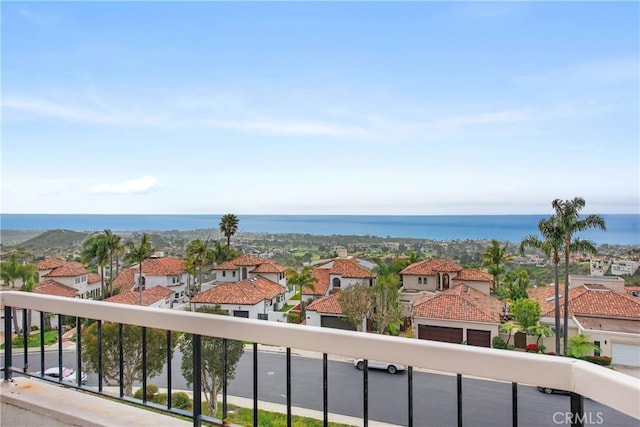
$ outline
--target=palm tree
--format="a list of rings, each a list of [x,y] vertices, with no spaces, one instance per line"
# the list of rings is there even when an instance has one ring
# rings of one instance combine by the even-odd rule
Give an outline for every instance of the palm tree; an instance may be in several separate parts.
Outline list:
[[[303,288],[308,288],[315,292],[315,284],[317,280],[313,275],[311,266],[306,266],[299,272],[294,270],[290,270],[287,274],[287,278],[288,284],[299,287],[300,301],[300,318],[301,320],[304,313],[304,302],[302,294]]]
[[[20,270],[20,277],[23,283],[20,290],[24,292],[33,292],[38,281],[38,270],[34,264],[22,264]],[[32,310],[30,308],[27,312],[27,318],[26,329],[30,334],[31,328]]]
[[[83,242],[83,249],[81,255],[81,259],[84,264],[87,264],[94,261],[99,268],[101,279],[101,291],[102,295],[106,294],[104,271],[106,266],[109,261],[109,243],[105,234],[98,234],[90,237]]]
[[[113,281],[116,276],[117,278],[117,270],[114,274],[114,261],[118,259],[122,250],[123,246],[121,243],[121,236],[114,234],[110,229],[105,229],[104,232],[106,242],[108,250],[110,269],[109,294],[112,295],[113,293]]]
[[[221,219],[219,226],[221,231],[227,239],[227,249],[231,248],[230,247],[230,242],[231,236],[237,233],[238,227],[238,223],[239,221],[236,215],[232,214],[225,214]]]
[[[188,244],[186,248],[185,254],[188,260],[192,258],[194,265],[198,271],[198,292],[201,292],[202,276],[202,269],[204,265],[215,262],[216,253],[208,247],[208,241],[203,242],[199,239],[195,239]]]
[[[149,258],[153,252],[151,245],[149,234],[144,233],[137,247],[134,242],[130,241],[127,245],[129,251],[125,257],[125,261],[139,264],[138,288],[139,294],[139,305],[142,305],[142,293],[144,284],[144,280],[142,266],[143,261]]]
[[[18,262],[15,253],[12,253],[10,257],[9,261],[0,263],[0,275],[5,285],[12,289],[14,288],[17,280],[22,279],[23,284],[20,290],[27,291],[32,290],[33,284],[28,285],[29,277],[29,273],[26,267]],[[18,324],[17,311],[17,307],[12,307],[12,313],[14,332],[18,333],[20,328]]]
[[[495,277],[495,289],[499,289],[499,277],[504,271],[503,264],[509,262],[514,258],[507,251],[509,245],[508,241],[504,246],[501,247],[499,242],[495,239],[491,241],[491,245],[480,255],[483,261],[482,267],[488,267],[488,271]]]
[[[544,335],[544,337],[548,337],[552,335],[553,331],[548,326],[544,325],[537,324],[537,325],[530,326],[527,330],[537,337],[536,346],[540,347],[539,341]]]
[[[184,270],[187,274],[187,288],[189,292],[190,299],[193,291],[191,283],[192,278],[197,274],[197,268],[195,263],[195,259],[193,257],[189,257],[183,260],[182,266]]]
[[[520,325],[516,322],[512,321],[500,325],[500,329],[507,333],[508,334],[508,338],[505,344],[505,347],[507,347],[511,338],[512,334],[516,333],[522,329]]]
[[[537,249],[542,251],[548,258],[551,257],[554,268],[555,284],[554,290],[555,292],[555,333],[555,354],[560,356],[560,310],[559,275],[559,271],[558,267],[560,259],[559,254],[562,248],[563,233],[559,226],[555,217],[551,216],[550,218],[540,220],[538,227],[543,238],[543,241],[536,236],[531,235],[523,239],[520,244],[520,254],[524,256],[524,250],[528,247]],[[567,296],[565,292],[565,301]]]
[[[592,228],[598,228],[602,230],[606,230],[605,220],[598,215],[589,215],[583,219],[580,218],[580,212],[585,205],[585,199],[578,197],[571,200],[564,200],[556,199],[552,202],[552,206],[555,210],[558,223],[563,233],[563,240],[565,263],[565,280],[564,291],[565,295],[564,304],[564,348],[566,356],[568,341],[568,317],[569,313],[568,306],[569,278],[569,257],[571,252],[584,252],[596,254],[597,250],[592,242],[585,240],[581,240],[577,238],[573,239],[573,234]]]
[[[584,334],[579,334],[581,335],[574,336],[569,339],[569,344],[567,348],[567,356],[573,357],[579,359],[583,359],[590,351],[595,350],[600,350],[600,347],[593,343],[588,341],[590,337]]]

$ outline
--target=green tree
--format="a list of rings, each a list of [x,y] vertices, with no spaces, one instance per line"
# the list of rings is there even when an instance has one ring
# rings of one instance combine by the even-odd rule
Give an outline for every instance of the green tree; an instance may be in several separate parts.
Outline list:
[[[231,248],[230,247],[230,240],[233,235],[235,235],[238,230],[238,226],[239,220],[236,215],[232,214],[226,214],[221,218],[219,225],[221,233],[226,237],[227,241],[227,249]]]
[[[0,278],[2,278],[4,285],[12,289],[15,287],[18,280],[22,280],[21,291],[31,292],[34,288],[35,284],[38,279],[38,275],[37,270],[33,264],[22,264],[18,261],[15,253],[10,254],[9,261],[0,263]],[[17,308],[12,306],[12,315],[14,330],[15,334],[19,332],[20,328],[18,324]],[[30,328],[31,310],[28,310],[27,318],[28,326],[28,331]]]
[[[555,211],[558,224],[563,234],[563,242],[565,262],[564,309],[564,342],[565,356],[568,349],[568,321],[569,311],[568,307],[569,303],[568,299],[569,289],[569,261],[570,253],[578,252],[596,254],[597,250],[592,242],[573,237],[574,234],[592,228],[598,228],[606,231],[606,227],[604,219],[598,215],[589,215],[584,218],[580,218],[580,212],[584,207],[586,203],[584,199],[576,196],[573,200],[564,200],[556,199],[552,202],[552,206]]]
[[[572,357],[579,359],[583,359],[588,353],[594,350],[600,350],[600,347],[589,341],[590,337],[585,334],[581,334],[576,336],[569,337],[566,355]]]
[[[556,355],[560,355],[560,311],[559,274],[558,266],[560,259],[560,252],[562,249],[563,233],[555,217],[551,216],[550,218],[540,220],[538,227],[543,239],[539,239],[537,236],[531,235],[524,238],[520,244],[520,254],[524,255],[525,248],[534,248],[542,251],[547,258],[551,257],[554,271],[555,287],[554,286],[555,318],[555,351]]]
[[[513,271],[506,274],[503,284],[499,289],[495,289],[494,292],[500,299],[507,299],[514,301],[523,298],[527,298],[527,290],[531,285],[528,271],[523,269]]]
[[[494,276],[496,290],[500,288],[500,282],[499,284],[500,275],[504,273],[505,270],[503,265],[509,262],[513,259],[513,256],[509,254],[507,250],[510,243],[506,243],[501,247],[499,242],[496,239],[492,240],[490,246],[480,255],[483,262],[482,267],[488,267],[488,271]]]
[[[211,416],[215,415],[218,407],[217,396],[223,384],[224,376],[223,351],[224,340],[220,338],[202,336],[201,341],[201,384]],[[181,371],[189,387],[193,383],[193,334],[184,334],[181,339],[179,346],[182,356]],[[235,378],[236,366],[244,351],[244,346],[241,341],[227,340],[227,380]],[[227,311],[221,310],[219,306],[213,307],[200,307],[195,311],[214,315],[226,315]]]
[[[123,325],[123,385],[124,394],[131,397],[133,383],[142,380],[142,328],[137,326]],[[102,326],[102,375],[105,383],[110,384],[119,381],[119,362],[118,323],[106,322]],[[165,331],[154,329],[146,329],[147,359],[146,367],[148,378],[161,374],[166,359],[167,340]],[[82,357],[88,371],[98,372],[98,322],[94,322],[82,333]],[[171,351],[175,348],[177,335],[172,332]]]
[[[98,266],[101,278],[101,294],[106,295],[107,293],[105,283],[105,268],[110,259],[109,244],[106,234],[100,233],[91,236],[83,242],[83,247],[81,255],[81,260],[83,264],[94,263]]]
[[[500,329],[508,334],[508,338],[505,344],[505,348],[508,347],[511,337],[514,334],[522,329],[520,325],[516,322],[511,321],[500,325]]]
[[[199,239],[196,239],[188,243],[185,253],[186,259],[191,259],[198,271],[198,292],[201,292],[202,280],[202,271],[204,266],[215,262],[215,251],[209,248],[208,247],[208,241],[203,242]]]
[[[400,303],[398,289],[398,276],[392,273],[388,273],[378,277],[376,284],[370,291],[372,306],[373,307],[370,317],[374,323],[376,331],[381,334],[387,333],[398,330],[402,320]]]
[[[313,271],[311,266],[304,266],[300,272],[293,270],[289,270],[287,273],[287,281],[288,285],[297,286],[299,290],[300,300],[300,319],[304,318],[304,301],[302,293],[304,288],[308,288],[313,292],[315,292],[315,286],[317,279],[313,275]]]
[[[357,284],[344,288],[339,292],[338,299],[344,318],[350,323],[355,326],[358,331],[362,331],[362,325],[363,321],[370,311],[372,302],[369,288],[361,284]]]
[[[151,244],[149,234],[144,233],[137,247],[133,241],[128,242],[127,246],[129,251],[125,257],[125,261],[132,263],[138,263],[139,267],[138,287],[139,295],[139,305],[142,305],[142,294],[144,285],[144,281],[142,265],[144,260],[148,259],[152,255],[153,251]]]
[[[541,309],[540,305],[537,301],[524,298],[517,300],[510,305],[510,310],[515,320],[524,330],[528,330],[530,327],[534,326],[539,322],[541,314]]]
[[[529,327],[528,330],[532,335],[537,336],[536,346],[540,347],[540,340],[543,336],[545,337],[549,337],[554,334],[553,333],[552,329],[547,326],[538,324]]]
[[[124,246],[121,242],[121,236],[115,234],[109,229],[105,229],[104,232],[105,239],[108,250],[110,269],[109,292],[109,296],[113,295],[113,282],[115,277],[117,277],[118,271],[119,258],[123,252]],[[116,270],[114,273],[114,262],[116,265]]]

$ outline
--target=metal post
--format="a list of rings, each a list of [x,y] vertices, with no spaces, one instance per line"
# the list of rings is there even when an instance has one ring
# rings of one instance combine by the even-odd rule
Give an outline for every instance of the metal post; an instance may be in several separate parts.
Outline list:
[[[147,345],[146,334],[147,330],[146,327],[142,327],[141,335],[142,343],[142,397],[143,403],[147,403]]]
[[[124,384],[123,386],[124,378],[124,361],[123,338],[123,324],[119,322],[118,327],[118,344],[119,350],[118,348],[119,354],[119,394],[120,398],[124,398]]]
[[[512,385],[512,425],[513,427],[517,427],[518,425],[518,409],[517,388],[517,383],[513,382]]]
[[[4,381],[7,382],[11,380],[12,358],[12,310],[10,306],[6,305],[4,308],[4,329],[5,333],[4,338],[5,343],[4,362]],[[43,368],[41,372],[45,372]]]
[[[45,369],[44,360],[45,334],[44,329],[45,325],[44,318],[44,312],[41,311],[40,314],[40,366],[40,370],[42,373]]]
[[[328,361],[327,354],[323,352],[323,413],[324,427],[328,427]]]
[[[462,376],[461,374],[457,374],[457,423],[458,427],[462,427],[463,423],[463,418],[462,420],[463,415],[462,408]]]
[[[407,375],[408,373],[408,427],[413,427],[413,367],[409,365]]]
[[[59,370],[58,381],[61,382],[62,380],[63,352],[63,334],[62,315],[58,314],[58,364]],[[44,375],[44,370],[42,372]]]
[[[223,376],[222,393],[223,397],[222,414],[222,418],[223,422],[226,420],[228,413],[227,397],[228,375],[228,340],[225,338],[222,343],[223,357]]]
[[[81,386],[82,368],[82,360],[81,356],[82,348],[81,342],[82,324],[82,320],[80,317],[76,317],[76,384],[79,388]]]
[[[291,395],[291,349],[287,346],[286,353],[286,384],[287,406],[287,427],[291,427],[292,422],[291,421],[292,414],[291,411],[292,402]]]
[[[571,427],[583,427],[585,418],[584,409],[584,399],[582,395],[571,392],[570,395],[570,401],[572,421]]]
[[[29,335],[30,331],[27,330],[27,309],[22,309],[23,341],[23,372],[28,372],[28,345]]]
[[[192,364],[193,362],[193,423],[194,427],[201,427],[202,408],[201,403],[202,398],[201,377],[201,335],[193,335]]]
[[[363,423],[364,427],[368,427],[368,361],[369,360],[365,359],[363,369]]]
[[[102,341],[103,337],[102,330],[102,320],[98,320],[97,328],[98,338],[98,391],[101,392],[103,391],[103,374],[102,376],[103,368],[103,361],[102,348],[103,350]]]
[[[167,408],[171,410],[172,380],[172,375],[171,364],[173,351],[172,344],[172,332],[169,330],[166,331],[167,336],[166,337],[167,341],[166,343],[167,347],[167,351],[166,355],[167,359]]]
[[[253,409],[253,425],[258,427],[258,344],[253,342],[253,398],[254,402]]]

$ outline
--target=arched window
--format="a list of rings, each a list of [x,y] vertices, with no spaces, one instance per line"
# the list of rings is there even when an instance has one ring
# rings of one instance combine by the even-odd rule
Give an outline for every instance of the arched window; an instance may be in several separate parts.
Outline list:
[[[445,273],[442,278],[442,289],[449,289],[449,275]]]
[[[332,284],[333,282],[333,288],[339,288],[341,287],[341,283],[339,278],[334,278]]]

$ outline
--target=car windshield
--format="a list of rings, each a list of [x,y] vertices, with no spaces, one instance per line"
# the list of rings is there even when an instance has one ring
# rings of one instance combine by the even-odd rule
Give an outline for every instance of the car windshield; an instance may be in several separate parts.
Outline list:
[[[45,375],[46,375],[57,378],[59,377],[59,369],[57,368],[53,368],[46,371],[45,370]],[[65,378],[73,374],[75,372],[71,369],[67,368],[63,368],[62,371],[63,378]]]

